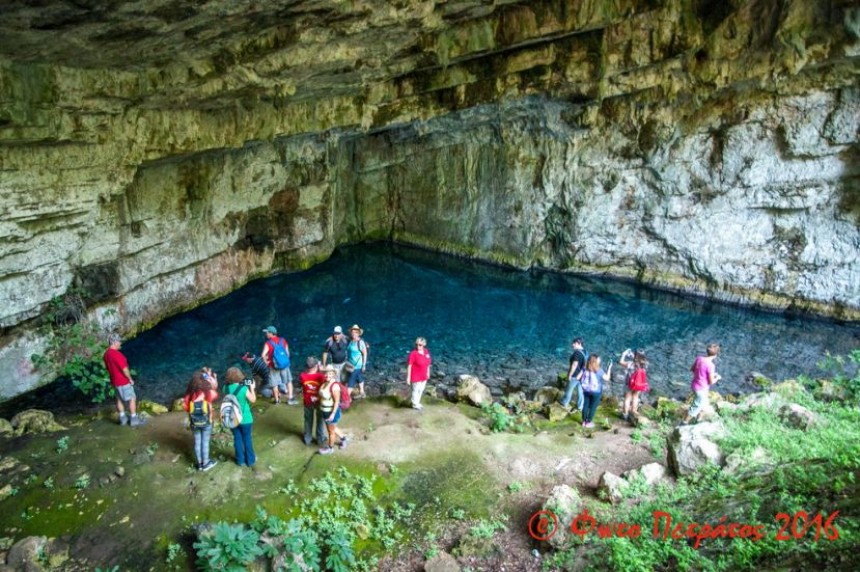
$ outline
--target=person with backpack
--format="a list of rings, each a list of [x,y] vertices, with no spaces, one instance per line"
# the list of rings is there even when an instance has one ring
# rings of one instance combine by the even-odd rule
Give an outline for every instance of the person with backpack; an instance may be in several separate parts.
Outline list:
[[[338,373],[338,379],[342,380],[342,371],[347,359],[347,348],[350,342],[343,333],[341,326],[334,326],[332,335],[325,341],[322,356],[322,367],[325,368],[328,364],[330,357],[331,363],[336,369]]]
[[[217,387],[217,376],[211,369],[203,368],[193,374],[187,387],[183,402],[185,411],[189,413],[189,424],[194,436],[194,452],[196,460],[196,470],[201,471],[208,471],[218,463],[210,458],[210,443],[214,421],[214,402],[218,398]]]
[[[324,371],[325,379],[319,389],[319,410],[324,421],[328,432],[328,442],[318,450],[321,455],[333,454],[336,437],[340,439],[340,449],[346,448],[348,441],[346,436],[336,427],[342,416],[341,402],[348,391],[338,379],[336,369],[329,364]]]
[[[325,375],[321,373],[318,360],[314,357],[308,357],[306,361],[306,369],[298,376],[302,387],[304,410],[304,445],[311,445],[314,430],[318,445],[323,448],[328,442],[327,433],[323,419],[323,413],[317,407],[319,400],[319,388],[325,380]]]
[[[588,428],[594,428],[593,420],[601,400],[603,391],[603,383],[609,381],[611,373],[612,364],[611,361],[606,371],[601,368],[601,358],[598,354],[593,354],[588,357],[581,379],[581,383],[584,399],[584,403],[582,411],[582,426]]]
[[[625,368],[626,390],[623,407],[622,417],[625,421],[629,421],[631,411],[634,416],[638,415],[639,402],[641,393],[649,390],[647,375],[647,361],[644,349],[637,349],[635,353],[629,349],[622,354],[619,364]]]
[[[430,370],[432,359],[429,351],[426,345],[426,339],[422,337],[418,337],[415,341],[415,349],[410,352],[407,361],[407,366],[406,379],[408,384],[411,384],[411,404],[412,408],[421,411],[423,407],[420,402],[423,393],[430,375]]]
[[[366,397],[364,381],[364,374],[367,362],[367,345],[362,338],[363,330],[356,324],[349,329],[351,339],[347,347],[347,359],[344,368],[349,374],[347,386],[351,391],[357,384],[359,388],[359,394],[356,398],[363,399]]]
[[[290,368],[290,356],[288,343],[286,339],[277,335],[278,331],[273,325],[263,329],[266,339],[260,355],[270,368],[270,374],[275,404],[280,403],[280,391],[286,391],[288,395],[287,401],[289,405],[294,405],[298,402],[294,398],[293,393],[292,378]]]
[[[261,388],[261,394],[265,397],[275,394],[272,385],[269,367],[261,356],[252,354],[251,352],[246,352],[240,357],[244,362],[250,366],[252,376]]]
[[[251,405],[256,402],[255,384],[253,380],[247,379],[241,369],[237,367],[230,367],[225,374],[225,380],[227,384],[224,388],[225,395],[221,411],[222,424],[229,427],[233,435],[236,464],[240,467],[244,466],[253,467],[257,461],[253,446],[252,437],[252,429],[253,419]],[[224,419],[228,416],[225,406],[231,395],[238,404],[240,421],[237,425]]]
[[[570,403],[575,391],[577,394],[577,404],[576,409],[583,411],[584,403],[584,398],[581,381],[588,356],[588,352],[584,349],[583,338],[577,336],[572,343],[572,353],[569,359],[569,370],[567,376],[568,382],[564,396],[560,403],[566,409],[570,411]]]

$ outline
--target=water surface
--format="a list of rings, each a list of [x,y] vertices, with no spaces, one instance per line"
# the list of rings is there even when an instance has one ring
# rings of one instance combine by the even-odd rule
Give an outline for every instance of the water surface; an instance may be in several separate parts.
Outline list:
[[[426,336],[440,382],[453,385],[459,373],[475,373],[492,385],[505,390],[535,388],[553,382],[557,372],[565,370],[573,336],[584,336],[587,350],[616,359],[625,348],[645,347],[650,360],[649,378],[656,394],[683,396],[688,392],[690,364],[711,340],[723,345],[717,365],[722,391],[741,392],[754,390],[745,380],[753,370],[777,380],[817,372],[816,363],[826,351],[843,355],[860,344],[860,326],[751,310],[699,299],[664,293],[630,284],[550,273],[509,270],[399,246],[372,244],[341,249],[325,262],[308,271],[278,275],[255,281],[223,298],[167,320],[125,344],[123,349],[136,372],[142,398],[167,400],[182,392],[192,370],[206,363],[222,373],[229,365],[239,365],[238,355],[245,351],[260,352],[264,338],[261,329],[273,324],[288,338],[293,356],[294,378],[307,355],[320,355],[324,341],[334,325],[361,324],[370,347],[369,383],[384,387],[404,379],[404,360],[416,336]]]

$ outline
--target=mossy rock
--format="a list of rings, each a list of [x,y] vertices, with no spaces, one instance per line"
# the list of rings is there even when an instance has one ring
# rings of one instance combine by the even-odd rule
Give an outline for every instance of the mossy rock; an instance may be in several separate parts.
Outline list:
[[[11,424],[14,428],[16,435],[22,435],[26,433],[38,433],[63,431],[67,429],[55,421],[53,413],[44,410],[30,409],[17,414],[11,419]]]
[[[138,403],[137,407],[137,411],[141,412],[145,412],[154,415],[159,415],[163,414],[168,413],[168,408],[158,403],[145,400],[143,400]]]
[[[663,397],[657,399],[656,409],[659,419],[680,419],[683,415],[683,404],[675,400]]]
[[[767,389],[772,386],[774,382],[769,378],[758,372],[753,372],[749,375],[748,379],[750,383],[762,389]]]
[[[184,398],[178,398],[171,403],[170,411],[176,412],[180,412],[185,411],[184,406]]]
[[[818,380],[816,389],[813,392],[814,397],[819,400],[827,402],[844,401],[850,397],[845,387],[828,380]]]
[[[772,386],[771,391],[778,393],[787,398],[793,398],[798,395],[806,393],[805,387],[796,380],[787,380]]]
[[[569,411],[560,404],[555,402],[545,406],[544,413],[550,422],[556,422],[564,420],[569,414]]]
[[[0,436],[10,436],[14,434],[14,429],[11,422],[3,418],[0,418]]]

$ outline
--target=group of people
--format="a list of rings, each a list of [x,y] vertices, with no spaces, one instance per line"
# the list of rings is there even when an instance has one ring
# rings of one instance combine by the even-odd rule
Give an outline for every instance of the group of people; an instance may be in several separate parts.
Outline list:
[[[605,383],[611,380],[612,360],[609,360],[605,371],[601,364],[601,357],[597,354],[589,354],[584,347],[584,341],[580,336],[571,341],[572,352],[569,361],[566,389],[560,403],[568,411],[574,410],[570,405],[575,392],[577,396],[576,409],[582,412],[582,427],[594,428],[594,417],[601,401]],[[622,411],[622,417],[625,421],[630,420],[630,415],[638,416],[640,396],[649,389],[647,374],[648,362],[644,349],[626,349],[621,356],[618,363],[626,370],[624,376],[626,388]],[[681,425],[687,424],[698,417],[702,410],[708,406],[710,387],[721,378],[716,372],[714,362],[720,351],[720,346],[714,342],[707,346],[706,355],[697,357],[691,368],[693,375],[691,389],[694,395],[694,401]]]
[[[359,325],[352,325],[347,339],[341,326],[335,326],[323,345],[321,360],[312,355],[305,360],[305,367],[299,376],[304,409],[304,443],[309,446],[315,438],[320,454],[327,455],[333,453],[336,445],[342,449],[348,445],[348,438],[338,427],[344,409],[351,400],[353,390],[357,399],[366,397],[364,375],[368,361],[368,344],[362,339],[363,331]],[[253,467],[256,462],[252,436],[253,413],[251,406],[258,400],[257,387],[259,382],[261,395],[272,398],[277,405],[284,394],[288,405],[296,404],[292,377],[289,344],[273,325],[262,329],[266,338],[259,356],[246,351],[241,357],[251,370],[250,377],[238,367],[229,367],[224,376],[223,399],[236,404],[238,424],[230,427],[234,440],[235,463],[239,466]],[[194,454],[198,471],[208,471],[218,463],[210,457],[210,440],[215,423],[219,384],[217,375],[211,368],[203,367],[193,373],[185,391],[183,403],[194,438]],[[120,351],[122,340],[117,333],[109,335],[109,347],[105,353],[104,361],[116,392],[116,404],[121,425],[139,426],[143,422],[136,414],[136,397],[127,359]],[[411,385],[411,407],[416,410],[422,410],[421,399],[430,375],[431,357],[424,337],[418,337],[407,359],[406,382]],[[127,403],[130,417],[124,412]]]
[[[354,390],[358,399],[366,397],[364,373],[368,363],[368,344],[362,339],[363,331],[358,325],[352,325],[348,339],[338,325],[324,342],[321,360],[312,355],[305,360],[305,368],[299,376],[304,408],[304,443],[309,446],[315,438],[322,455],[333,454],[336,445],[342,449],[348,445],[348,437],[337,427]],[[285,392],[288,404],[296,404],[292,380],[289,345],[273,325],[263,329],[266,339],[259,356],[246,352],[241,357],[251,368],[250,378],[239,367],[230,367],[225,374],[224,393],[237,403],[242,421],[230,428],[233,438],[236,465],[253,467],[256,461],[252,437],[253,412],[251,407],[257,400],[257,382],[261,383],[263,395],[270,394],[277,405]],[[582,411],[582,427],[593,428],[595,414],[602,398],[605,383],[611,380],[612,360],[603,368],[601,356],[586,352],[582,337],[573,339],[565,392],[560,403],[567,411],[572,411],[571,402],[576,393],[576,409]],[[217,464],[209,455],[209,443],[215,422],[215,404],[219,397],[217,373],[205,367],[194,372],[186,389],[183,403],[194,435],[194,450],[197,470],[207,471]],[[109,346],[104,355],[104,361],[116,393],[116,404],[121,425],[137,426],[143,423],[136,413],[134,383],[125,356],[119,351],[122,341],[118,333],[109,335]],[[638,413],[641,394],[649,389],[647,374],[648,362],[644,349],[627,350],[620,356],[619,365],[624,368],[626,389],[622,413],[625,420]],[[694,400],[682,424],[690,423],[708,404],[710,387],[720,379],[714,362],[720,351],[720,345],[708,344],[706,355],[697,357],[691,369]],[[419,336],[406,361],[406,381],[411,387],[411,408],[421,411],[421,397],[429,379],[432,360],[425,338]]]

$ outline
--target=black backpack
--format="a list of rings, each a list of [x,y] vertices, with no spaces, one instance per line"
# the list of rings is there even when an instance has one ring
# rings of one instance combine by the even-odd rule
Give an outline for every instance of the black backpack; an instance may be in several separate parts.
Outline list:
[[[206,428],[210,423],[210,416],[211,406],[209,402],[204,399],[203,400],[191,402],[189,411],[190,425],[193,428]]]

